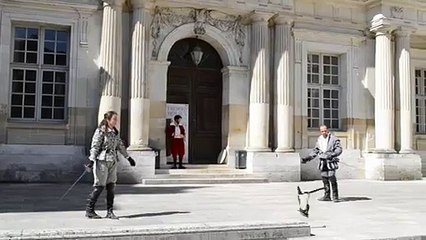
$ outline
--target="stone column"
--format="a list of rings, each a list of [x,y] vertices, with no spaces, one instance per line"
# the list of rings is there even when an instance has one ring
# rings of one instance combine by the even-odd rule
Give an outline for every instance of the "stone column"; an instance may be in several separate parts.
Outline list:
[[[98,121],[101,121],[105,112],[112,110],[120,114],[121,110],[122,78],[122,6],[125,0],[110,0],[108,1],[104,1],[103,10],[103,16],[102,29],[100,53],[100,68],[101,72],[100,76],[102,93],[100,101],[98,117]]]
[[[275,134],[276,134],[277,146],[276,152],[289,152],[294,151],[293,140],[293,133],[294,129],[293,120],[294,115],[293,112],[293,83],[291,68],[292,53],[293,53],[292,49],[291,22],[281,17],[274,18],[275,26],[275,49],[274,49],[276,56],[274,69],[275,73],[276,103],[276,124],[277,126]]]
[[[396,58],[397,76],[399,88],[400,117],[400,153],[408,153],[412,152],[413,137],[412,114],[412,97],[413,95],[412,90],[411,77],[410,54],[410,31],[396,31]]]
[[[251,80],[250,89],[249,112],[249,133],[247,150],[252,151],[269,151],[269,100],[270,102],[269,93],[269,53],[270,41],[269,36],[268,21],[271,16],[270,14],[254,12],[252,16],[251,41]]]
[[[391,39],[391,33],[393,29],[391,27],[380,22],[376,26],[373,19],[373,25],[371,30],[376,33],[375,48],[376,48],[375,57],[375,152],[382,153],[390,153],[395,152],[394,147],[394,84],[392,72],[392,62]]]
[[[148,48],[148,34],[150,15],[149,10],[140,5],[134,4],[133,17],[133,22],[131,62],[131,72],[130,95],[130,145],[129,149],[134,150],[151,150],[148,146],[150,102],[147,87],[147,83],[148,55],[149,57]]]

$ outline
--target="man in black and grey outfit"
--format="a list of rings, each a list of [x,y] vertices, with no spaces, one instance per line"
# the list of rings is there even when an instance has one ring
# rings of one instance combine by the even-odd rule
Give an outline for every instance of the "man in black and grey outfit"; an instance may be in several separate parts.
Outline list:
[[[321,135],[319,136],[315,147],[307,157],[302,158],[302,163],[306,163],[306,162],[311,160],[318,156],[319,160],[318,168],[321,172],[321,175],[325,190],[324,196],[317,200],[324,201],[331,201],[330,190],[330,181],[333,193],[333,199],[336,203],[339,201],[338,189],[337,180],[335,175],[338,168],[339,157],[337,158],[342,152],[342,148],[339,139],[335,136],[330,133],[326,125],[322,125],[320,128]]]

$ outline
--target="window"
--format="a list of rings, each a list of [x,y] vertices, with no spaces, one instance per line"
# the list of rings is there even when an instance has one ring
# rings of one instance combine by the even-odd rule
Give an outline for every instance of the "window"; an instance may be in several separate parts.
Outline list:
[[[426,69],[416,69],[415,72],[415,93],[416,97],[415,101],[416,105],[416,132],[419,133],[426,133]]]
[[[39,120],[64,120],[66,107],[68,74],[69,50],[69,30],[50,27],[27,27],[15,26],[13,29],[13,50],[11,68],[11,101],[10,118],[14,119]]]
[[[324,124],[331,128],[336,129],[340,128],[339,111],[340,84],[339,73],[339,57],[334,55],[316,54],[308,54],[307,73],[307,77],[308,87],[307,91],[308,115],[308,128],[317,128],[320,124]]]

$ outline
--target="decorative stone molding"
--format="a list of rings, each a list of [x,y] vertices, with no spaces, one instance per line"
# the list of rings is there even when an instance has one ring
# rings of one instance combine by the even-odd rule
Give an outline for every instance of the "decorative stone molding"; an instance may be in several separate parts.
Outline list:
[[[86,17],[80,17],[79,21],[80,29],[80,46],[88,46],[88,18]]]
[[[402,7],[398,7],[395,6],[391,7],[391,17],[394,18],[399,19],[403,19],[404,17],[404,9]]]
[[[216,28],[223,32],[232,34],[236,45],[238,46],[240,54],[240,63],[242,63],[242,52],[245,45],[246,34],[242,22],[242,16],[238,15],[239,16],[230,15],[216,10],[189,8],[190,7],[168,8],[163,8],[157,6],[154,11],[154,16],[151,25],[151,36],[153,39],[153,46],[152,57],[155,58],[158,56],[159,47],[159,43],[164,36],[163,32],[165,28],[170,27],[174,29],[188,23],[194,23],[194,34],[199,35],[204,35],[206,32],[205,25],[207,24]]]

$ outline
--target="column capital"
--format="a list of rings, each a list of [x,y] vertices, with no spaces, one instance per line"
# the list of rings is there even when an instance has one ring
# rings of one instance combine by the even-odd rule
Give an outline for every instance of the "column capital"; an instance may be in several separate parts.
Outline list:
[[[247,17],[250,23],[262,22],[267,23],[269,23],[268,22],[274,14],[269,12],[263,12],[255,10],[248,14],[248,16]]]
[[[416,32],[417,29],[413,27],[405,26],[401,26],[397,28],[394,32],[397,37],[408,37],[412,34]]]
[[[391,21],[382,14],[378,14],[374,16],[375,17],[371,20],[371,24],[370,31],[374,32],[377,34],[389,34],[393,31],[399,27],[391,23]]]
[[[273,16],[271,20],[272,20],[275,25],[283,25],[287,24],[288,25],[292,25],[294,21],[293,17],[286,15],[277,14]]]
[[[131,4],[133,9],[139,9],[143,8],[148,9],[153,9],[155,8],[155,4],[154,0],[130,0]]]
[[[113,7],[117,7],[121,8],[125,2],[125,0],[103,0],[104,5],[105,5]]]

